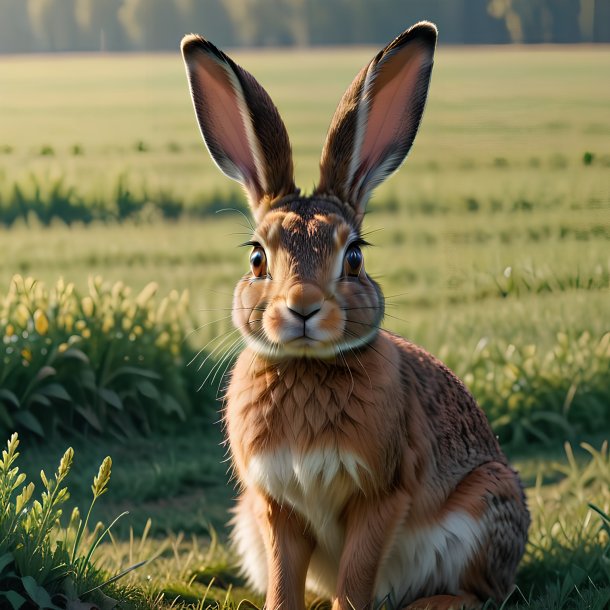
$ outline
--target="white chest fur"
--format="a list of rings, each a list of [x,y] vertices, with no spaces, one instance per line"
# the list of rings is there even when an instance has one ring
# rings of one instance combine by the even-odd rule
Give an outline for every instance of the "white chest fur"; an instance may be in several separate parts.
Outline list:
[[[355,454],[332,448],[320,448],[302,453],[284,447],[274,451],[253,456],[248,465],[247,471],[248,483],[271,495],[277,502],[290,504],[307,520],[320,546],[325,547],[331,554],[340,553],[343,541],[343,529],[339,521],[339,515],[350,496],[361,488],[363,474],[368,471],[366,464]]]
[[[365,463],[355,454],[334,449],[319,449],[301,454],[284,447],[272,452],[258,454],[251,458],[247,468],[248,484],[270,495],[278,502],[290,505],[306,519],[318,543],[311,561],[307,581],[308,588],[317,593],[330,596],[334,594],[339,563],[345,540],[345,530],[340,517],[350,497],[361,489],[362,476],[370,474]],[[377,576],[376,598],[379,603],[387,597],[396,603],[415,591],[433,591],[443,587],[449,593],[458,593],[460,575],[484,538],[485,524],[460,511],[456,511],[435,524],[418,529],[409,528],[408,520],[394,531]],[[252,555],[251,537],[245,536],[247,543],[243,545],[246,569],[254,582],[265,583],[266,577],[256,575],[265,562],[261,560],[264,549],[261,542],[259,555]],[[439,567],[439,556],[445,559]],[[238,532],[238,539],[245,534]]]

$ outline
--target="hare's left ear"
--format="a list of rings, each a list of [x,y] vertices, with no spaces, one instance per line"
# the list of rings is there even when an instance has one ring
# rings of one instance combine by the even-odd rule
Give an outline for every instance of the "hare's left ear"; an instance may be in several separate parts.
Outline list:
[[[410,149],[418,129],[427,97],[437,36],[437,28],[429,22],[421,22],[408,29],[382,50],[357,76],[344,95],[336,111],[329,129],[320,164],[321,176],[316,192],[320,194],[331,194],[350,204],[355,210],[357,218],[361,220],[371,190],[398,168]]]
[[[186,66],[194,107],[204,141],[212,158],[224,174],[242,184],[246,191],[256,220],[260,221],[272,200],[295,191],[292,156],[288,135],[277,109],[266,92],[254,78],[208,41],[198,36],[188,35],[182,41],[181,47]]]

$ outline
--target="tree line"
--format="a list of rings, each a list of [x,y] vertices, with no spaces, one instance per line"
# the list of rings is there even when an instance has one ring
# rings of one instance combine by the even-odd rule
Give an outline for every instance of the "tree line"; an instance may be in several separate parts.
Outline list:
[[[88,51],[149,51],[175,49],[183,33],[200,32],[221,46],[303,46],[385,42],[408,25],[424,18],[437,22],[443,44],[477,44],[610,42],[610,0],[0,0],[0,53]]]

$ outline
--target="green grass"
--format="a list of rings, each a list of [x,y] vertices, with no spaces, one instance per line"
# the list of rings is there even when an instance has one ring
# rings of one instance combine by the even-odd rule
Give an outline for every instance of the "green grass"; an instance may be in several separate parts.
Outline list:
[[[414,149],[405,166],[376,193],[364,227],[375,246],[365,252],[367,271],[379,279],[388,297],[386,327],[413,339],[448,362],[469,384],[496,421],[497,429],[524,476],[534,517],[530,545],[518,579],[519,588],[504,608],[565,609],[603,608],[609,594],[607,534],[599,531],[603,519],[587,507],[590,501],[608,514],[608,460],[578,448],[578,440],[587,437],[598,452],[608,435],[608,348],[610,285],[610,93],[608,48],[439,49],[428,106]],[[86,295],[89,275],[128,284],[135,293],[156,281],[160,294],[188,289],[196,331],[187,340],[195,348],[221,349],[229,331],[232,287],[247,267],[247,254],[236,246],[247,239],[247,221],[237,213],[200,216],[212,206],[244,207],[242,195],[210,162],[196,126],[178,53],[174,56],[0,57],[0,80],[3,84],[0,118],[0,217],[17,201],[34,202],[41,213],[0,229],[0,294],[6,293],[13,274],[30,275],[53,287],[60,275]],[[114,470],[109,492],[95,507],[94,518],[108,523],[125,509],[131,513],[114,527],[113,542],[102,548],[103,567],[113,572],[160,553],[159,559],[127,577],[152,607],[235,607],[244,596],[262,603],[243,589],[225,545],[225,525],[233,491],[227,480],[220,430],[203,420],[193,420],[191,429],[169,437],[156,434],[123,442],[79,435],[71,439],[79,466],[69,483],[75,502],[86,503],[91,478],[105,455],[113,455]],[[317,178],[317,165],[325,132],[339,97],[358,69],[373,55],[373,49],[238,53],[235,57],[265,85],[281,110],[292,138],[299,184],[309,191]],[[62,438],[45,445],[24,438],[22,458],[30,472],[54,467],[66,448]],[[67,225],[49,218],[52,210],[80,210],[106,218],[105,223]],[[568,459],[557,439],[571,438],[577,459]],[[120,224],[115,219],[134,205],[138,212]],[[177,222],[160,222],[173,209],[179,211]],[[508,434],[500,419],[508,412],[512,433]],[[188,371],[197,385],[208,374]],[[210,548],[210,531],[217,531],[221,540]]]
[[[67,482],[74,503],[85,506],[90,496],[89,483],[105,451],[113,455],[113,472],[108,491],[97,503],[91,519],[92,524],[100,519],[107,524],[122,511],[130,511],[111,531],[111,540],[99,548],[97,567],[108,575],[155,557],[152,562],[128,575],[120,584],[139,594],[126,607],[139,607],[144,596],[144,608],[234,608],[244,599],[252,600],[260,609],[263,601],[246,588],[235,568],[235,557],[224,543],[225,526],[232,495],[225,470],[221,464],[220,431],[199,429],[185,432],[168,447],[160,436],[141,440],[126,445],[113,441],[97,447],[77,439],[74,445],[75,466]],[[588,505],[594,505],[607,515],[610,509],[610,459],[603,435],[597,435],[587,444],[549,451],[546,455],[531,450],[511,455],[513,461],[523,474],[532,518],[528,548],[517,579],[517,588],[503,608],[508,609],[558,610],[603,608],[610,594],[610,532],[601,515]],[[63,453],[59,445],[42,447],[24,445],[21,460],[25,473],[56,462]],[[153,515],[152,521],[147,523],[146,512]],[[203,439],[206,444],[205,456],[201,450]]]
[[[416,145],[405,168],[378,192],[379,201],[397,197],[402,208],[411,202],[453,207],[462,200],[474,198],[484,208],[494,199],[512,204],[524,198],[536,203],[567,199],[569,204],[607,201],[607,170],[610,163],[608,106],[610,87],[605,76],[610,69],[610,59],[605,47],[581,49],[499,49],[493,50],[442,48],[438,51],[428,107]],[[196,126],[179,54],[139,56],[0,57],[0,81],[4,83],[0,121],[0,194],[5,202],[12,195],[14,183],[31,192],[31,176],[47,191],[62,176],[67,191],[71,188],[89,206],[113,206],[119,177],[123,176],[135,195],[146,191],[153,200],[168,194],[188,207],[210,198],[211,194],[235,190],[208,159]],[[262,52],[239,52],[235,57],[266,86],[284,118],[293,142],[298,183],[308,190],[317,179],[318,160],[328,125],[341,94],[359,69],[373,55],[373,48],[343,50]],[[583,173],[586,152],[594,155]]]

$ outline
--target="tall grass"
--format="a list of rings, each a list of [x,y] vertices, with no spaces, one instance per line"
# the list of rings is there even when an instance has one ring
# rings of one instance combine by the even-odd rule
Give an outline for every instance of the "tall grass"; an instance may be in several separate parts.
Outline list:
[[[0,300],[0,332],[4,353],[0,363],[0,427],[7,432],[17,428],[45,437],[88,430],[119,435],[125,438],[147,432],[154,428],[171,430],[172,424],[194,416],[194,398],[204,403],[204,396],[196,396],[186,365],[194,353],[185,341],[190,319],[187,293],[172,292],[157,304],[154,299],[158,286],[152,282],[135,296],[124,283],[107,284],[99,277],[90,277],[88,293],[80,295],[73,284],[59,280],[51,290],[33,279],[15,275],[6,294]]]
[[[131,588],[117,588],[110,583],[118,580],[95,566],[94,554],[112,526],[106,527],[100,524],[90,528],[89,518],[93,505],[108,489],[112,463],[109,457],[103,461],[91,487],[92,497],[89,509],[84,520],[77,507],[73,511],[66,526],[61,525],[63,510],[69,495],[66,481],[72,468],[74,455],[72,448],[66,450],[54,475],[49,478],[42,469],[40,475],[43,490],[37,500],[34,482],[25,483],[28,478],[17,466],[19,439],[14,433],[8,441],[0,462],[0,595],[1,607],[26,610],[37,608],[52,610],[74,609],[97,604],[101,607],[114,607],[117,602],[106,594],[111,594],[136,601],[141,595]]]

